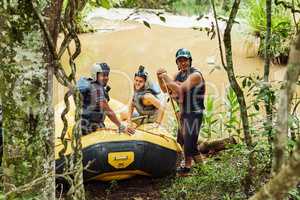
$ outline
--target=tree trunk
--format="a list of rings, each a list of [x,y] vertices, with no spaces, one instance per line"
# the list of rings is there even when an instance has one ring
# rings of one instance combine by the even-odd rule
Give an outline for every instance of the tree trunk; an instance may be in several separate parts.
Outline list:
[[[267,82],[269,81],[269,77],[270,59],[270,48],[271,30],[271,24],[272,6],[272,0],[266,0],[266,17],[267,21],[266,28],[265,48],[265,57],[264,74],[264,81]]]
[[[270,61],[270,53],[271,25],[272,5],[272,0],[266,0],[266,17],[267,21],[266,28],[265,49],[265,55],[264,76],[264,81],[265,83],[269,82]],[[269,150],[270,156],[270,161],[268,164],[268,168],[271,169],[272,163],[272,159],[273,149],[272,151],[273,139],[272,133],[273,127],[272,129],[273,114],[272,110],[273,104],[271,98],[264,98],[264,105],[266,112],[266,122],[265,129],[268,134],[268,142],[270,146]],[[270,92],[269,84],[265,84],[265,88],[262,89],[267,90],[267,92],[265,95],[269,96]]]
[[[237,144],[236,140],[232,136],[227,138],[210,141],[203,141],[198,142],[198,150],[202,153],[200,154],[204,154],[208,155],[211,154],[215,154],[219,152],[220,151],[225,150],[228,148],[232,145]]]
[[[293,154],[284,166],[282,162],[284,161],[274,160],[274,164],[279,162],[282,166],[281,168],[278,164],[275,166],[279,167],[280,171],[262,188],[250,200],[265,200],[269,199],[276,200],[281,200],[285,197],[289,190],[296,186],[300,182],[300,138],[298,138],[297,146]],[[283,121],[278,124],[277,133],[275,149],[281,152],[281,155],[284,151],[284,146],[277,146],[284,141],[278,139],[281,138],[286,141],[287,129],[287,118],[283,119],[283,117],[287,116],[288,110],[280,107],[284,104],[288,106],[291,102],[291,98],[293,94],[296,81],[297,81],[300,74],[300,35],[298,35],[296,42],[291,50],[289,63],[288,70],[286,74],[286,86],[281,94],[281,102],[278,113],[278,122]],[[277,155],[276,152],[275,150],[275,155]]]
[[[233,4],[231,9],[230,14],[225,30],[223,40],[225,48],[226,65],[223,57],[223,53],[220,34],[215,6],[214,1],[215,0],[211,0],[211,2],[213,9],[214,16],[216,24],[217,33],[219,44],[220,53],[221,61],[223,66],[226,71],[230,85],[234,91],[237,97],[238,102],[240,107],[240,116],[242,120],[243,129],[244,135],[244,142],[246,143],[249,153],[249,157],[248,172],[245,177],[244,184],[244,191],[247,196],[250,196],[252,183],[252,178],[254,174],[255,161],[252,149],[253,151],[252,139],[249,126],[249,122],[246,104],[244,95],[235,77],[232,58],[231,34],[232,27],[238,11],[239,10],[240,0],[235,0]]]
[[[1,66],[0,72],[1,82],[0,90],[3,107],[4,148],[3,155],[4,190],[7,199],[55,199],[55,169],[54,146],[54,120],[52,100],[53,60],[50,55],[47,43],[45,39],[38,20],[33,11],[32,5],[32,1],[5,1],[0,3],[1,19],[0,31],[1,35],[1,50],[0,54]],[[44,14],[52,38],[56,41],[59,30],[58,26],[62,4],[62,0],[49,1],[45,0],[41,0],[37,6],[40,13]]]
[[[283,200],[284,198],[287,194],[289,190],[297,186],[297,185],[300,181],[300,169],[299,171],[300,165],[300,144],[298,144],[298,149],[296,149],[292,156],[289,160],[286,165],[284,165],[278,174],[267,183],[264,187],[260,189],[260,191],[253,196],[250,200],[266,200],[270,199],[275,200]]]
[[[244,140],[250,153],[249,154],[249,159],[248,172],[245,177],[245,183],[244,181],[245,189],[245,193],[248,197],[250,194],[252,183],[252,178],[254,174],[255,161],[252,149],[253,149],[251,133],[250,134],[249,123],[247,108],[244,95],[235,77],[232,58],[231,34],[232,27],[238,11],[240,3],[240,0],[235,0],[232,7],[227,25],[225,29],[223,42],[224,42],[226,58],[226,65],[225,67],[230,84],[236,95],[240,106],[240,116],[242,120],[243,129],[244,133]]]
[[[286,150],[288,135],[288,114],[290,110],[290,106],[292,99],[293,93],[295,88],[295,84],[298,79],[300,71],[299,69],[300,65],[300,34],[298,36],[295,43],[291,50],[289,57],[289,63],[287,71],[285,77],[285,82],[283,83],[283,87],[280,92],[281,94],[281,98],[279,102],[278,110],[279,116],[278,114],[277,121],[276,132],[274,136],[274,156],[273,167],[272,169],[274,174],[278,173],[285,160],[286,156]]]

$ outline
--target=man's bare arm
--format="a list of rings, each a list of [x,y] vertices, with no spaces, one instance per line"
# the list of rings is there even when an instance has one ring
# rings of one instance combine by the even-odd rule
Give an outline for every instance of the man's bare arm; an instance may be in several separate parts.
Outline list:
[[[100,101],[100,108],[103,108],[105,112],[111,121],[118,127],[120,127],[121,124],[115,113],[110,107],[108,104],[108,103],[105,99],[104,101]]]
[[[132,118],[132,114],[134,110],[134,107],[133,102],[131,102],[128,109],[128,117],[127,122],[129,122],[130,123]]]
[[[154,95],[150,94],[145,94],[143,98],[143,103],[147,105],[147,104],[150,105],[148,104],[155,106],[159,111],[158,116],[156,120],[156,122],[160,124],[163,118],[165,110],[165,102],[160,102],[157,98],[156,99]]]

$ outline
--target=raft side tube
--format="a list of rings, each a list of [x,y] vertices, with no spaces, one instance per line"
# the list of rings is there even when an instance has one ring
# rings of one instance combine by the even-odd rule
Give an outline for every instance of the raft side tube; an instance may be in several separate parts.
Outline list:
[[[144,141],[123,141],[121,142],[107,142],[91,145],[83,149],[83,165],[86,166],[91,161],[93,161],[86,170],[84,170],[83,176],[85,181],[92,179],[95,179],[104,181],[117,180],[129,178],[135,175],[143,175],[155,177],[162,177],[170,174],[175,171],[178,156],[178,152],[155,144]],[[56,172],[61,175],[63,168],[63,160],[59,158],[56,162]]]

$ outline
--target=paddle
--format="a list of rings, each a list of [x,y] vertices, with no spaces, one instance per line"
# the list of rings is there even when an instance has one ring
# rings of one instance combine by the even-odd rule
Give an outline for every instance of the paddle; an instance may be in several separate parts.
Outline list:
[[[177,114],[175,106],[175,103],[172,97],[171,98],[171,94],[170,92],[165,81],[166,80],[161,79],[166,89],[169,96],[169,98],[171,102],[172,107],[177,121],[179,130],[181,129],[181,125],[180,120]]]

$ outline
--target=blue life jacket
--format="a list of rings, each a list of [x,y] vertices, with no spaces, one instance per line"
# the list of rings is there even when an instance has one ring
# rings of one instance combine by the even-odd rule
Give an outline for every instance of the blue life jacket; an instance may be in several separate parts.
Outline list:
[[[83,98],[83,109],[87,109],[88,107],[91,103],[91,85],[92,79],[90,78],[80,77],[80,78],[77,82],[77,87],[79,90]]]

